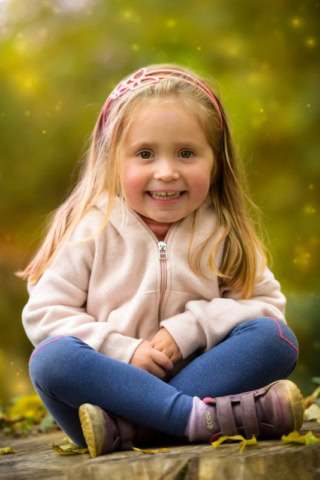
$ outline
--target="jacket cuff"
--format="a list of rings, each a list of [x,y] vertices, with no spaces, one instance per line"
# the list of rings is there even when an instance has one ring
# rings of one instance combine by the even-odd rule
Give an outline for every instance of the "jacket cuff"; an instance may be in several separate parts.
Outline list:
[[[183,357],[186,358],[195,351],[200,348],[205,348],[207,344],[206,335],[192,313],[188,311],[183,313],[162,321],[160,323],[160,327],[166,328],[177,344]]]
[[[100,353],[105,355],[116,360],[126,363],[130,363],[133,355],[138,346],[142,343],[143,339],[137,339],[119,334],[120,333],[113,333],[109,335],[109,336],[107,341],[101,347]]]

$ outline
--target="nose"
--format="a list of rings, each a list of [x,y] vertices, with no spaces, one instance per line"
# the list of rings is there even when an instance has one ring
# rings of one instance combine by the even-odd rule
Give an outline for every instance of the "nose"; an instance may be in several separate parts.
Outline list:
[[[179,179],[180,175],[176,167],[177,167],[174,162],[173,162],[168,159],[163,159],[158,162],[157,161],[156,168],[154,174],[154,178],[157,180],[162,180],[167,182],[169,181]]]

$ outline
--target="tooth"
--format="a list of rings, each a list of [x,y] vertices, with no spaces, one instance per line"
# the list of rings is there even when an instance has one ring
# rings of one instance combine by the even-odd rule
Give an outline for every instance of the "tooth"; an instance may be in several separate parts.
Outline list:
[[[178,198],[181,194],[183,192],[176,192],[172,193],[166,192],[150,192],[151,196],[156,199],[171,199]]]

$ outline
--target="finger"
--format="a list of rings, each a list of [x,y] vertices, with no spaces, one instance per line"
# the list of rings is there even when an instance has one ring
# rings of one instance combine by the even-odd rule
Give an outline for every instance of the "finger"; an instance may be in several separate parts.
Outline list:
[[[172,370],[173,368],[173,363],[171,359],[163,352],[160,351],[156,349],[153,349],[151,353],[151,357],[154,362],[159,366],[167,370]]]
[[[148,368],[148,372],[161,379],[166,377],[166,371],[158,365],[156,363],[152,363]]]
[[[164,342],[159,338],[154,338],[150,343],[153,348],[157,348],[159,349],[163,347],[164,346]]]

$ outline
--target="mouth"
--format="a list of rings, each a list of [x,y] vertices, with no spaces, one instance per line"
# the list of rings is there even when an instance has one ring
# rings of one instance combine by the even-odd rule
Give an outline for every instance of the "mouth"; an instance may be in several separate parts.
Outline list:
[[[184,191],[174,192],[153,191],[152,191],[148,191],[147,193],[154,199],[159,200],[171,200],[176,199],[180,197],[185,193]]]

